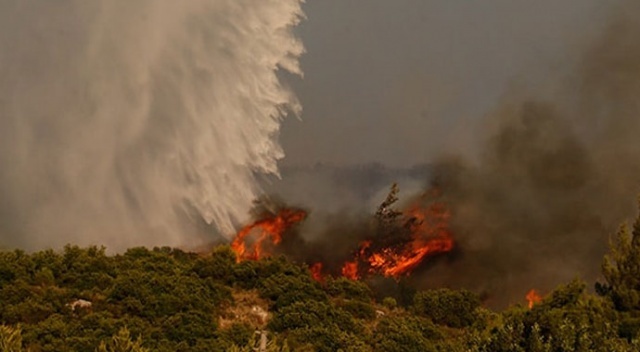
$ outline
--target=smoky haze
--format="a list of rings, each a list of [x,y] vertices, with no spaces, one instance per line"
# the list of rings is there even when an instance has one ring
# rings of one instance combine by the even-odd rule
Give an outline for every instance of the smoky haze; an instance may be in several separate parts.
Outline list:
[[[532,85],[544,85],[549,77],[572,66],[579,50],[602,30],[608,7],[621,1],[577,0],[555,1],[498,0],[478,1],[429,0],[425,1],[400,0],[310,0],[303,6],[309,18],[297,28],[308,52],[300,60],[306,76],[303,80],[292,80],[292,85],[304,107],[302,122],[292,119],[284,122],[281,140],[287,155],[282,165],[313,165],[318,162],[343,166],[376,162],[391,167],[408,167],[427,162],[444,153],[474,153],[482,139],[478,130],[483,124],[482,116],[492,108],[511,82]]]
[[[411,167],[394,174],[399,168],[383,166],[390,156],[379,150],[389,145],[376,146],[378,135],[397,131],[390,124],[407,124],[403,128],[414,128],[424,132],[424,138],[430,138],[442,130],[428,131],[406,119],[391,119],[371,127],[375,132],[363,127],[350,143],[328,143],[325,148],[343,148],[334,158],[314,159],[341,165],[355,153],[365,153],[361,163],[377,159],[382,165],[360,168],[360,173],[345,176],[345,172],[318,172],[331,167],[320,165],[307,169],[310,182],[304,184],[305,172],[294,169],[292,187],[298,190],[320,188],[321,191],[294,192],[287,189],[287,173],[282,182],[273,187],[283,194],[292,193],[296,203],[316,204],[321,208],[328,204],[359,203],[371,211],[382,198],[380,176],[387,181],[398,180],[401,188],[408,182],[413,189],[419,179],[424,190],[433,187],[442,190],[443,198],[452,210],[452,227],[457,243],[457,249],[449,255],[432,259],[406,280],[419,287],[464,287],[483,294],[489,305],[500,306],[521,301],[531,287],[546,293],[559,284],[578,277],[591,281],[598,279],[603,255],[607,250],[608,240],[622,222],[634,216],[636,197],[640,191],[640,53],[640,6],[631,1],[613,3],[598,11],[598,21],[568,42],[561,64],[548,70],[535,71],[542,76],[503,82],[503,93],[497,96],[488,112],[476,111],[477,116],[455,121],[473,125],[472,152],[459,153],[460,147],[446,148],[438,147],[436,152],[419,149],[412,155],[401,151],[412,144],[411,138],[398,147],[391,147],[399,161],[387,165],[405,165],[409,159],[431,164],[423,168],[429,175],[411,173]],[[334,214],[314,223],[312,211],[306,231],[321,234],[314,236],[335,252],[335,243],[345,243],[347,237],[361,237],[367,230],[362,219],[354,220],[347,214],[340,216]],[[305,148],[294,149],[298,155],[327,155],[324,150],[306,141]],[[357,144],[361,138],[370,138],[370,147],[363,151]],[[368,186],[375,190],[365,195],[357,190]],[[339,129],[340,123],[328,124],[324,127]],[[531,51],[529,60],[535,61],[536,54]],[[418,159],[428,153],[433,157]],[[334,167],[342,171],[350,167]],[[463,138],[461,144],[471,140]]]
[[[134,245],[196,245],[217,235],[230,235],[237,223],[245,220],[254,198],[260,193],[254,173],[277,173],[276,161],[284,155],[276,139],[282,118],[287,112],[300,113],[300,106],[291,91],[283,87],[276,76],[278,69],[300,74],[297,58],[304,49],[291,30],[303,16],[299,0],[196,0],[184,2],[132,1],[7,1],[0,2],[0,201],[0,246],[39,248],[67,244],[104,244],[115,251]]]
[[[584,50],[571,73],[558,79],[558,86],[551,92],[514,91],[503,98],[502,102],[489,117],[492,126],[477,162],[466,162],[462,159],[446,158],[435,166],[432,184],[442,189],[455,215],[453,224],[459,241],[460,252],[456,260],[440,264],[422,276],[434,283],[474,288],[497,300],[517,302],[528,288],[538,288],[546,291],[575,277],[591,280],[598,278],[602,257],[607,249],[608,240],[619,224],[634,214],[636,197],[640,189],[640,146],[637,141],[640,130],[640,29],[640,7],[632,1],[613,9],[602,33]]]

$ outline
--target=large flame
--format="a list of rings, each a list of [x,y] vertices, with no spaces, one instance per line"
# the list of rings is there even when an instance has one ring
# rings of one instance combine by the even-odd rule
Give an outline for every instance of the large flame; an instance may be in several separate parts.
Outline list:
[[[315,259],[309,269],[313,278],[320,282],[324,282],[324,275],[332,273],[354,280],[358,280],[369,275],[379,275],[396,278],[407,275],[427,258],[439,254],[451,251],[454,246],[454,240],[449,225],[451,215],[445,203],[434,201],[425,202],[425,197],[433,197],[435,193],[426,195],[401,212],[391,209],[390,205],[396,201],[397,186],[394,186],[387,200],[380,207],[376,216],[379,221],[379,231],[371,234],[367,240],[361,242],[350,258],[345,258],[342,266],[336,267]],[[301,209],[284,208],[274,214],[270,213],[241,229],[236,235],[231,245],[239,262],[243,260],[256,260],[271,255],[276,247],[282,242],[283,238],[289,228],[306,219],[307,213]]]
[[[403,213],[406,225],[410,233],[410,240],[381,247],[376,245],[372,240],[363,241],[356,256],[356,260],[345,263],[342,269],[343,276],[353,279],[359,279],[359,263],[363,263],[366,268],[366,272],[396,278],[409,273],[427,257],[437,254],[452,251],[454,244],[453,236],[449,228],[450,213],[443,203],[433,203],[424,209],[417,204],[412,205],[408,210]]]
[[[280,210],[277,214],[271,214],[246,226],[239,231],[231,244],[231,248],[236,254],[237,261],[248,260],[257,260],[269,255],[270,253],[267,245],[273,246],[278,244],[282,241],[283,235],[289,228],[305,219],[307,214],[304,210],[285,208]]]

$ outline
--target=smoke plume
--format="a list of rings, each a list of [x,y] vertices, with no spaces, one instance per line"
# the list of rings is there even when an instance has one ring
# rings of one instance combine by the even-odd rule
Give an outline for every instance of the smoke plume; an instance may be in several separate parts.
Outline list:
[[[304,50],[291,30],[303,16],[299,0],[196,0],[185,2],[68,0],[52,2],[11,0],[0,2],[0,205],[0,246],[17,246],[25,248],[96,243],[119,249],[134,245],[194,245],[215,234],[228,235],[245,217],[259,191],[255,178],[255,173],[277,173],[276,161],[284,155],[276,140],[282,117],[289,112],[299,113],[300,107],[292,93],[280,84],[276,72],[280,69],[299,74],[298,58]]]
[[[471,288],[486,293],[494,303],[519,302],[530,287],[547,291],[575,277],[591,280],[598,278],[602,257],[607,249],[608,238],[622,221],[634,215],[636,197],[640,189],[640,99],[640,6],[629,1],[626,6],[615,9],[604,33],[587,48],[572,73],[560,79],[553,92],[511,92],[490,117],[493,127],[476,163],[466,162],[458,158],[445,158],[436,166],[431,184],[441,189],[452,209],[454,231],[458,237],[459,252],[454,260],[439,263],[414,279],[428,284]]]
[[[352,183],[348,173],[333,172],[324,177],[322,166],[309,171],[308,183],[298,182],[305,176],[303,172],[294,173],[295,184],[287,186],[285,176],[281,193],[298,204],[312,204],[310,217],[301,230],[310,244],[286,252],[309,264],[319,261],[334,272],[358,249],[358,243],[364,239],[386,240],[390,233],[379,235],[371,225],[372,215],[364,216],[341,211],[341,204],[360,202],[373,209],[368,202],[379,197],[356,191],[360,188],[380,190],[380,183],[396,177],[401,189],[408,183],[402,178],[427,180],[426,190],[437,190],[451,211],[451,228],[456,244],[455,251],[426,258],[421,267],[402,279],[401,285],[373,282],[389,295],[405,286],[466,288],[482,294],[493,307],[523,301],[527,291],[534,288],[544,293],[576,277],[592,282],[599,277],[601,260],[608,247],[608,240],[620,223],[634,216],[636,197],[640,190],[640,50],[640,5],[627,1],[625,6],[612,9],[602,32],[571,58],[572,67],[558,77],[545,77],[549,82],[511,89],[486,118],[486,128],[477,132],[485,143],[478,146],[478,158],[472,159],[446,155],[433,162],[427,178],[422,173],[392,172],[379,168],[359,169]],[[337,205],[334,215],[324,214],[331,204]],[[304,196],[319,198],[312,202],[303,201]],[[315,189],[314,193],[300,191],[307,188]]]

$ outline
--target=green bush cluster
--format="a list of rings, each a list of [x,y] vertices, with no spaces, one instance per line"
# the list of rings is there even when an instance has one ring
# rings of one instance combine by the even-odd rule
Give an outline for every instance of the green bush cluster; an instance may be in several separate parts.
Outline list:
[[[327,278],[323,284],[313,280],[307,268],[280,257],[237,263],[235,256],[228,246],[215,247],[208,255],[190,253],[171,248],[132,248],[119,255],[107,255],[104,248],[67,246],[60,252],[51,250],[29,253],[20,250],[0,252],[0,351],[131,351],[253,351],[258,341],[256,330],[267,329],[268,351],[463,351],[474,352],[527,351],[537,352],[600,351],[640,351],[640,217],[631,228],[622,227],[603,263],[604,282],[596,284],[596,294],[589,293],[585,282],[575,280],[557,288],[531,309],[517,304],[499,313],[486,310],[477,294],[463,290],[441,289],[415,292],[410,299],[385,297],[378,300],[367,284],[342,278]],[[259,326],[231,316],[231,323],[220,323],[239,293],[253,294],[269,311],[268,323]]]

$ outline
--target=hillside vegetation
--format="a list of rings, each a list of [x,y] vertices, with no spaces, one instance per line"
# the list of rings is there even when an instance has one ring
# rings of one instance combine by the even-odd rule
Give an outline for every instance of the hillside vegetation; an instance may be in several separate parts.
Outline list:
[[[365,283],[341,278],[327,278],[321,283],[313,280],[307,267],[279,257],[237,263],[234,253],[226,246],[220,246],[205,254],[190,253],[171,248],[132,248],[120,255],[108,256],[103,248],[67,246],[60,252],[51,250],[29,253],[20,250],[0,252],[0,351],[253,351],[259,344],[261,330],[266,337],[268,351],[450,351],[490,352],[511,351],[640,351],[640,217],[633,226],[621,228],[603,262],[604,282],[595,284],[595,293],[590,293],[585,282],[575,280],[559,287],[530,308],[523,303],[497,313],[484,308],[479,297],[472,292],[444,289],[421,291],[401,300],[375,294]]]

